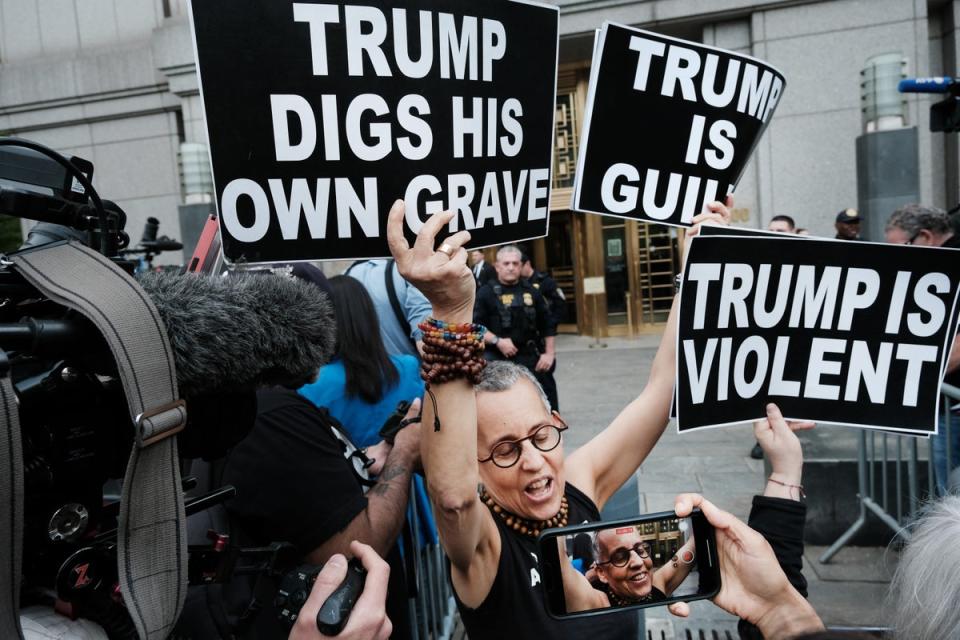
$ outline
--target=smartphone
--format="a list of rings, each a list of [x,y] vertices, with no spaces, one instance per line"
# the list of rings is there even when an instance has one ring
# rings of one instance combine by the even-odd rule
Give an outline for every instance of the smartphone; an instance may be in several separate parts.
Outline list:
[[[569,527],[545,530],[539,537],[541,572],[548,614],[559,619],[597,615],[627,609],[660,606],[674,602],[706,599],[715,596],[720,588],[720,574],[714,529],[699,510],[695,509],[689,517],[679,518],[672,512],[661,512],[613,522],[598,522]]]

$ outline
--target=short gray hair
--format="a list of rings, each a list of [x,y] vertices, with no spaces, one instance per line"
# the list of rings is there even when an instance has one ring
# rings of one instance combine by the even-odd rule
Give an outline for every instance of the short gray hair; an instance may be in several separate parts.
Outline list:
[[[509,253],[515,253],[518,257],[522,257],[523,253],[516,245],[505,245],[499,248],[496,255],[496,259],[499,261],[502,254]]]
[[[916,204],[908,204],[894,211],[886,225],[886,231],[896,228],[903,230],[907,235],[914,237],[924,230],[930,231],[933,235],[943,235],[952,231],[949,217],[942,209]]]
[[[502,360],[488,362],[481,375],[480,381],[475,387],[476,392],[501,392],[510,390],[522,377],[533,384],[547,412],[551,413],[551,406],[543,389],[536,377],[525,367],[510,361]]]
[[[949,635],[949,629],[960,629],[960,609],[956,605],[960,595],[960,582],[956,579],[960,571],[960,547],[955,543],[960,537],[960,495],[950,495],[927,505],[919,519],[913,525],[910,540],[902,554],[887,597],[887,610],[892,612],[890,621],[896,638],[909,638],[913,640],[934,640]]]

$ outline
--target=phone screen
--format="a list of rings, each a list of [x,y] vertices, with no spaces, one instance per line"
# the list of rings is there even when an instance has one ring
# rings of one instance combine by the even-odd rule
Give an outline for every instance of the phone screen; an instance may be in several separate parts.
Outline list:
[[[679,518],[674,514],[655,514],[631,520],[612,523],[597,523],[547,531],[539,538],[549,612],[556,616],[596,613],[630,607],[648,607],[712,597],[719,589],[719,574],[713,529],[698,511],[690,517]]]

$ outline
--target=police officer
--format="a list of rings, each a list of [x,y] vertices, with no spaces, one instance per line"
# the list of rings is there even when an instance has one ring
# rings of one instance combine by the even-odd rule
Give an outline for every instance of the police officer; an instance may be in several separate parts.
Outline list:
[[[555,364],[555,345],[556,325],[548,310],[544,297],[534,286],[521,278],[521,252],[516,246],[508,245],[499,249],[495,266],[497,278],[482,286],[477,293],[475,309],[475,321],[486,326],[488,330],[485,335],[487,359],[509,359],[528,368],[541,383],[553,409],[558,410],[557,388],[552,374]]]
[[[564,318],[566,307],[566,298],[554,279],[547,272],[536,271],[528,254],[521,254],[521,278],[528,281],[543,296],[555,327],[560,325]]]

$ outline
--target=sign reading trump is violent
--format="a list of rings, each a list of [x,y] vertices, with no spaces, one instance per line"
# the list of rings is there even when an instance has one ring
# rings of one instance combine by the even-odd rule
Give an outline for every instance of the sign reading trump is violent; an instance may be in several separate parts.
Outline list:
[[[575,210],[688,227],[707,201],[720,200],[732,192],[783,94],[786,83],[781,73],[766,63],[744,55],[605,22],[596,44],[572,203]]]
[[[681,292],[677,350],[677,418],[680,431],[763,418],[767,402],[777,403],[786,417],[924,434],[935,433],[940,383],[953,340],[953,325],[960,275],[960,252],[948,249],[809,239],[801,241],[784,237],[732,237],[719,235],[692,238]]]
[[[199,72],[225,256],[231,261],[256,262],[388,256],[385,221],[394,200],[405,200],[407,233],[416,233],[429,215],[449,208],[457,212],[448,231],[470,230],[474,247],[546,235],[548,220],[557,57],[558,8],[527,1],[416,0],[399,5],[383,0],[348,3],[294,2],[287,0],[193,0],[191,8]]]

